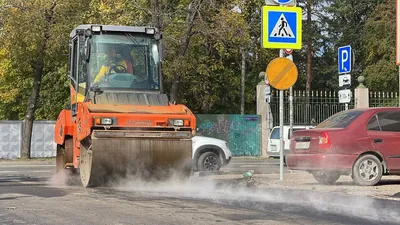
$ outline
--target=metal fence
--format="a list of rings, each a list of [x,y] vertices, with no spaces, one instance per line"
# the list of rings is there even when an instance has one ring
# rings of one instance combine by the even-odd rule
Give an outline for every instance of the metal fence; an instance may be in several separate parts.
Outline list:
[[[395,107],[399,106],[399,97],[397,92],[370,92],[369,97],[369,103],[370,107]]]
[[[337,92],[331,91],[312,91],[308,92],[304,91],[293,91],[293,125],[315,125],[321,122],[330,116],[338,112],[345,110],[345,104],[339,103],[338,95]],[[272,94],[271,102],[270,104],[274,127],[279,125],[279,92],[275,91]],[[284,91],[284,124],[289,124],[290,115],[289,114],[289,91]],[[352,93],[352,101],[348,104],[348,108],[350,109],[354,108],[354,96]]]
[[[23,131],[24,121],[0,121],[0,159],[15,159],[21,157],[22,144],[23,136]],[[52,157],[56,157],[56,144],[54,141],[53,137],[55,121],[35,121],[33,125],[31,147],[31,151],[30,158]]]
[[[338,92],[334,91],[312,91],[308,92],[304,91],[293,91],[293,125],[315,125],[323,121],[336,113],[345,110],[345,104],[339,103]],[[399,104],[399,98],[398,93],[392,92],[370,92],[369,97],[369,107],[397,107]],[[270,107],[274,126],[279,126],[279,92],[275,91],[272,93]],[[289,91],[284,91],[284,124],[289,124],[290,120],[289,109]],[[348,105],[348,109],[352,109],[355,107],[354,102],[354,93],[352,89],[351,101]]]

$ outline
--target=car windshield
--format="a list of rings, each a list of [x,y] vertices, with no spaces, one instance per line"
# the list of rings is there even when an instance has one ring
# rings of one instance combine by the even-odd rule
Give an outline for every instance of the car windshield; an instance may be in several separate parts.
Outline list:
[[[122,34],[105,34],[93,36],[91,43],[89,67],[88,69],[90,76],[90,85],[101,88],[124,89],[133,89],[156,90],[160,90],[159,77],[159,58],[158,41],[145,36],[132,35],[128,33]]]
[[[270,139],[280,139],[280,128],[274,128],[272,131],[271,136],[270,134]]]
[[[353,122],[358,116],[362,114],[363,111],[345,111],[336,114],[330,117],[315,127],[318,128],[345,128]]]

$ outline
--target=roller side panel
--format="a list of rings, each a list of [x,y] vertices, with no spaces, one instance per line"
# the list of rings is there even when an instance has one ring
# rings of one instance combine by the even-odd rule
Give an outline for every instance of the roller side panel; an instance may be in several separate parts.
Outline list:
[[[72,136],[73,134],[74,125],[72,121],[72,117],[71,110],[67,110],[65,109],[60,112],[60,113],[56,121],[55,127],[54,130],[54,141],[59,145],[63,145],[65,141],[65,137],[68,136]]]

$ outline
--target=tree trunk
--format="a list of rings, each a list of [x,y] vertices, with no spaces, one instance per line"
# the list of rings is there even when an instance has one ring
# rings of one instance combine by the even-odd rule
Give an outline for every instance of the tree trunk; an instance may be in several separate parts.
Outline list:
[[[180,76],[174,76],[172,84],[170,93],[170,97],[171,101],[178,101],[178,93],[180,78]]]
[[[22,152],[21,159],[30,159],[31,143],[33,124],[35,117],[35,112],[37,108],[37,105],[39,97],[41,82],[43,73],[44,65],[45,51],[49,37],[49,32],[54,13],[54,8],[57,2],[54,0],[51,5],[50,10],[45,12],[45,23],[43,39],[41,44],[38,50],[38,57],[35,63],[34,68],[35,69],[33,86],[31,94],[29,98],[27,108],[25,121],[24,128],[22,148]]]
[[[163,26],[163,18],[162,5],[160,2],[160,0],[151,0],[151,5],[152,21],[152,25],[162,30]]]
[[[243,116],[245,109],[245,85],[246,67],[246,48],[244,47],[241,48],[242,57],[241,74],[241,85],[242,83],[241,92],[241,113]]]
[[[312,50],[313,52],[312,45],[312,32],[311,7],[311,1],[313,0],[307,0],[307,26],[308,30],[307,45],[307,75],[306,86],[306,90],[308,93],[311,89],[312,71]]]
[[[22,158],[26,159],[30,158],[30,150],[32,131],[35,114],[37,107],[36,103],[37,104],[39,97],[40,87],[40,83],[42,78],[44,63],[42,56],[40,56],[35,67],[35,72],[33,88],[30,97],[28,101],[28,107],[27,107],[25,123],[24,128],[23,145]]]
[[[184,35],[180,42],[180,46],[179,50],[178,55],[175,60],[179,60],[177,61],[182,63],[185,58],[189,45],[195,20],[199,9],[202,4],[203,0],[194,0],[189,4],[188,11],[186,18],[186,30]],[[181,78],[183,75],[180,69],[176,71],[172,79],[172,85],[170,93],[170,97],[171,101],[177,101],[178,103],[178,96]]]

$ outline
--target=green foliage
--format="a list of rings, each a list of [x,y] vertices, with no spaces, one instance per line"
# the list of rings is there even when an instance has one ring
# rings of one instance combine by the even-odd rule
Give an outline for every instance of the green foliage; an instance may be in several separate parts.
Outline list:
[[[325,71],[319,83],[324,84],[328,84],[326,87],[330,89],[336,88],[338,85],[337,78],[338,74],[337,67],[337,51],[338,47],[346,45],[351,45],[354,51],[355,62],[352,71],[352,83],[354,88],[358,85],[356,80],[364,71],[368,64],[366,57],[369,53],[365,46],[365,39],[367,35],[370,35],[370,31],[365,28],[366,24],[370,17],[371,12],[373,12],[377,5],[381,3],[384,0],[361,0],[357,1],[349,0],[327,0],[324,4],[328,6],[324,8],[326,15],[321,18],[321,20],[325,25],[324,33],[325,31],[324,40],[325,44],[324,48],[324,64],[327,66],[318,66],[313,68]],[[375,35],[379,35],[377,32]]]
[[[393,84],[398,84],[398,70],[395,64],[396,46],[396,35],[394,31],[396,30],[396,25],[393,21],[393,18],[396,18],[396,3],[393,1],[386,0],[375,8],[366,22],[365,28],[366,34],[364,39],[365,47],[365,60],[367,65],[362,74],[366,77],[367,86],[374,90],[378,91],[382,90],[389,91],[398,91],[398,86]]]
[[[45,62],[44,74],[42,79],[41,92],[38,104],[36,119],[56,119],[59,113],[64,106],[68,99],[69,94],[66,85],[67,76],[68,44],[69,32],[76,26],[81,23],[80,19],[83,12],[88,4],[83,1],[66,0],[57,2],[54,11],[54,23],[50,25],[50,30],[49,37],[45,37],[44,33],[44,25],[46,22],[47,11],[51,4],[51,0],[44,0],[40,1],[12,1],[6,2],[11,6],[0,12],[3,19],[3,33],[0,39],[2,48],[0,52],[0,80],[2,84],[0,87],[0,119],[24,119],[27,106],[27,102],[33,86],[33,80],[36,58],[43,57]],[[39,55],[38,48],[46,38],[47,43],[45,51],[45,55]]]
[[[242,64],[241,49],[245,49],[247,56],[246,62],[245,105],[246,113],[256,113],[255,85],[260,82],[258,76],[261,71],[265,71],[269,62],[278,56],[278,49],[261,49],[261,8],[264,1],[254,0],[225,0],[217,1],[195,0],[62,0],[58,0],[55,9],[44,57],[45,65],[36,119],[55,119],[60,111],[69,103],[69,86],[67,75],[69,33],[79,24],[94,23],[140,26],[151,25],[161,28],[164,36],[166,59],[163,64],[164,88],[166,93],[171,94],[174,82],[179,81],[178,97],[181,103],[185,104],[196,113],[240,113],[241,68]],[[312,90],[331,90],[337,88],[337,47],[350,44],[355,51],[355,66],[352,74],[354,86],[358,75],[364,75],[367,79],[367,86],[373,90],[398,91],[398,74],[395,62],[395,2],[391,0],[298,0],[306,18],[307,2],[311,3],[312,22],[303,21],[303,49],[294,51],[293,57],[299,71],[299,79],[295,85],[295,89],[305,89],[307,60],[306,44],[309,37],[312,41]],[[46,11],[53,0],[28,1],[18,0],[7,0],[0,3],[0,112],[0,119],[24,119],[28,99],[33,85],[34,63],[39,55],[38,48],[44,40],[44,29],[46,21]],[[189,23],[194,14],[193,24]]]

